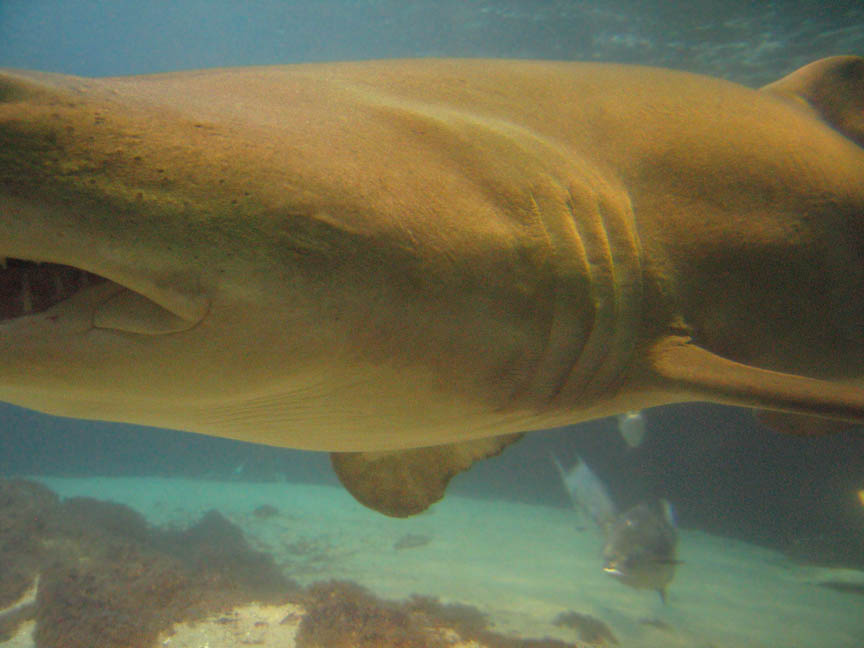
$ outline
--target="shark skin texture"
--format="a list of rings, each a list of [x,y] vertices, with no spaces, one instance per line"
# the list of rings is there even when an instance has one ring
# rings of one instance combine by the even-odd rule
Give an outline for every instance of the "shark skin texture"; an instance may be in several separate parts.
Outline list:
[[[450,477],[520,438],[522,433],[675,402],[708,401],[767,410],[778,420],[862,424],[864,413],[864,59],[850,56],[819,60],[760,90],[684,72],[635,66],[537,61],[422,59],[235,68],[99,79],[0,69],[0,394],[0,400],[61,416],[147,424],[279,446],[332,452],[338,476],[360,502],[393,516],[416,514],[442,497]]]

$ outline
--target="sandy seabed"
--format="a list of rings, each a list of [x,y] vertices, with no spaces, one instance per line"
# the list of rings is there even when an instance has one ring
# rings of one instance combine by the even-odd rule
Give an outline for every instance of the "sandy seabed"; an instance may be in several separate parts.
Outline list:
[[[340,488],[302,484],[223,482],[140,478],[44,479],[39,480],[63,497],[84,496],[110,500],[131,506],[155,525],[183,528],[195,523],[207,510],[215,509],[241,528],[253,548],[271,555],[289,577],[303,585],[333,579],[355,581],[384,599],[402,599],[417,594],[473,606],[489,616],[493,631],[509,636],[548,637],[587,646],[574,629],[552,623],[560,614],[571,611],[603,621],[623,648],[864,648],[864,596],[824,585],[848,582],[850,591],[864,584],[864,572],[795,565],[781,554],[740,542],[686,529],[680,530],[678,557],[681,561],[664,606],[656,593],[629,589],[601,573],[599,559],[600,535],[572,512],[562,509],[500,501],[450,496],[424,514],[404,520],[390,519],[363,508]],[[200,622],[179,624],[156,644],[178,648],[231,648],[249,645],[291,648],[304,611],[301,606],[254,604],[235,609],[228,624],[222,614]],[[33,648],[31,621],[10,640],[0,643],[1,648]],[[483,645],[453,638],[453,648],[471,648]]]

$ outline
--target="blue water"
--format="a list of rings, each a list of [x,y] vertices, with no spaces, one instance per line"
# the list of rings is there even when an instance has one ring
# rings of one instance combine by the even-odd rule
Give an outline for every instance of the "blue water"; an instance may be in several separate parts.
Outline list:
[[[861,51],[864,11],[859,3],[713,1],[685,3],[626,1],[511,0],[496,2],[445,0],[434,2],[405,2],[385,0],[301,2],[256,0],[240,3],[227,0],[147,1],[4,0],[0,5],[0,61],[4,66],[41,69],[93,76],[132,74],[206,67],[313,61],[428,56],[510,57],[616,61],[661,65],[722,76],[742,82],[763,83],[819,57]]]

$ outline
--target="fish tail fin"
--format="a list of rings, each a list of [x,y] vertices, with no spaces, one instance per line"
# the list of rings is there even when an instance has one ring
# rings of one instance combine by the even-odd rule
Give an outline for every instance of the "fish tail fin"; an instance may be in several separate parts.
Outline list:
[[[669,524],[674,528],[677,528],[677,517],[673,506],[668,500],[664,499],[660,499],[659,504],[664,517]]]
[[[575,466],[568,471],[562,464],[554,453],[550,452],[550,457],[557,470],[563,486],[574,507],[577,508],[581,508],[581,505],[576,496],[573,480],[570,476]]]
[[[555,456],[551,455],[553,462],[556,466],[564,486],[574,506],[583,511],[605,532],[614,521],[618,512],[605,486],[582,459],[577,457],[577,461],[570,469],[565,469]]]

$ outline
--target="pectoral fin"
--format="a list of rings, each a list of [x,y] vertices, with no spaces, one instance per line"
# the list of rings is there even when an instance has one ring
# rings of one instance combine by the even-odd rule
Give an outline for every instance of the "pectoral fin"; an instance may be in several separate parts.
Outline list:
[[[775,411],[765,410],[755,410],[755,417],[763,425],[771,430],[785,434],[801,436],[821,436],[846,432],[857,427],[855,423],[834,419]]]
[[[667,337],[649,349],[647,360],[651,372],[662,380],[664,389],[686,394],[695,399],[702,399],[734,405],[794,413],[864,424],[864,388],[859,384],[828,381],[767,370],[732,361],[712,353],[682,337]]]
[[[454,444],[390,452],[333,453],[331,459],[334,469],[345,488],[360,502],[370,508],[393,517],[405,517],[419,513],[442,498],[447,485],[453,476],[469,468],[475,461],[498,455],[505,447],[521,438],[521,433]]]

